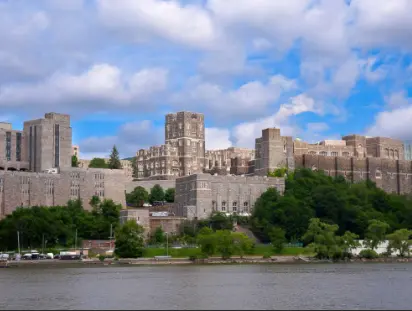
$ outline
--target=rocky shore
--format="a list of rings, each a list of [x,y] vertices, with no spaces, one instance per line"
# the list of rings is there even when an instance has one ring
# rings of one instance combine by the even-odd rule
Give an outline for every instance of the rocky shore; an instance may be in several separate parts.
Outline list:
[[[333,263],[332,261],[326,260],[319,260],[307,257],[285,256],[273,256],[269,258],[264,258],[256,256],[246,256],[242,258],[236,257],[224,260],[219,257],[213,257],[205,259],[201,259],[191,260],[187,258],[170,258],[162,259],[148,258],[126,259],[112,260],[114,259],[106,259],[102,261],[96,259],[71,261],[67,260],[49,260],[27,261],[9,261],[7,266],[11,268],[16,267],[83,267],[100,266],[139,265],[139,266],[150,265],[192,265],[196,264],[201,265],[245,264],[304,264],[327,263]],[[339,261],[337,262],[356,263],[412,263],[412,258],[390,258],[362,259],[356,258],[345,261]]]

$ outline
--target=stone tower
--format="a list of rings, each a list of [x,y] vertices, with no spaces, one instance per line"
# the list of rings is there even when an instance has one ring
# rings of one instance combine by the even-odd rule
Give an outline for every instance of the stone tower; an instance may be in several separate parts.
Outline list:
[[[183,112],[171,113],[166,115],[165,120],[165,144],[178,148],[180,172],[180,176],[185,176],[197,173],[202,173],[205,162],[205,138],[204,115],[200,113],[187,112]]]
[[[38,172],[53,168],[64,168],[71,167],[72,145],[72,129],[70,125],[70,116],[65,114],[51,113],[46,113],[44,118],[24,122],[24,128],[23,130],[25,138],[26,160],[29,164],[29,171]]]
[[[256,139],[255,144],[255,166],[254,171],[256,175],[262,176],[266,176],[268,172],[276,169],[285,167],[292,171],[295,166],[294,162],[293,145],[293,139],[289,136],[281,136],[280,129],[274,128],[269,128],[262,130],[262,137]]]

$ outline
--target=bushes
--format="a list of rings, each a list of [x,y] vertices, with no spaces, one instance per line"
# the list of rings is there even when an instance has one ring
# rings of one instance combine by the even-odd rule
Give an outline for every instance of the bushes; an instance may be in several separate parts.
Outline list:
[[[375,259],[379,257],[378,253],[375,251],[371,249],[363,249],[359,254],[359,258],[368,259]]]

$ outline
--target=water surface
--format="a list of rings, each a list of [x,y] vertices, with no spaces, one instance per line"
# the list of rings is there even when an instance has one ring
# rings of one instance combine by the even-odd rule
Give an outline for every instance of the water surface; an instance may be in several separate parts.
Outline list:
[[[325,264],[326,265],[245,265],[211,266],[164,266],[57,268],[35,267],[0,269],[0,309],[196,309],[386,309],[410,309],[412,305],[412,264]]]

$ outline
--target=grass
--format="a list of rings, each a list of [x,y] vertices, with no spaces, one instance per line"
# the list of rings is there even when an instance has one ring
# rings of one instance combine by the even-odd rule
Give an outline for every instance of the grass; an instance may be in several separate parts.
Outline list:
[[[292,247],[286,248],[280,253],[275,252],[275,251],[271,245],[257,244],[250,255],[263,256],[268,254],[273,256],[274,255],[293,256],[305,254],[307,249],[299,247]],[[200,248],[185,248],[177,249],[169,248],[169,253],[168,251],[169,256],[176,258],[186,258],[192,256],[196,256],[201,254]],[[162,247],[158,248],[149,248],[145,249],[144,253],[144,257],[151,258],[157,256],[166,256],[166,248]]]

